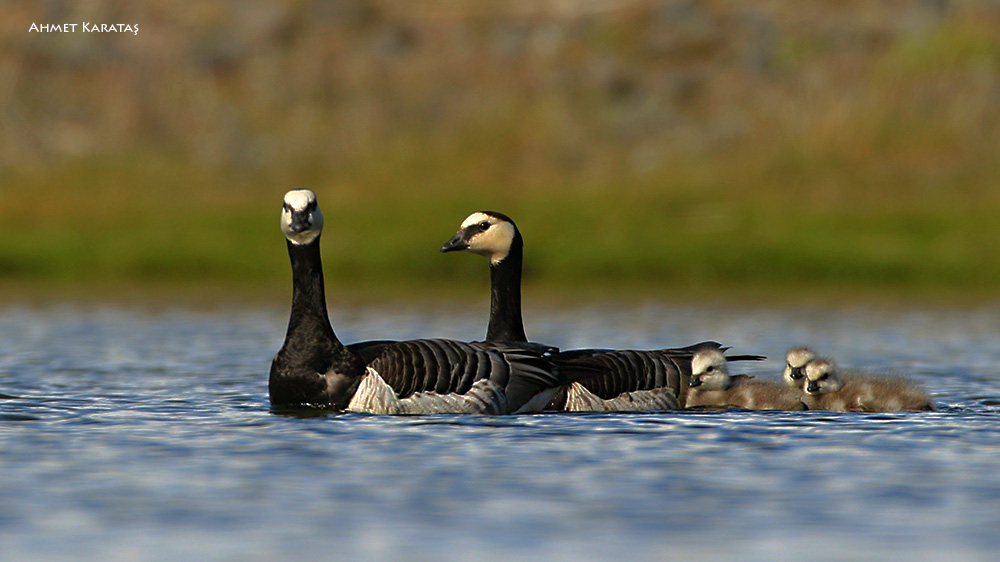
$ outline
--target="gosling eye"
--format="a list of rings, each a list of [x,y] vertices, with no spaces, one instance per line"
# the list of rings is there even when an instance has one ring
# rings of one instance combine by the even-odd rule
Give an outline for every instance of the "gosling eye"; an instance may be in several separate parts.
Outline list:
[[[706,372],[709,373],[714,372],[715,368],[714,366],[709,366],[708,368],[707,366]]]
[[[490,228],[490,223],[485,221],[482,222],[477,226],[482,230],[484,231]]]

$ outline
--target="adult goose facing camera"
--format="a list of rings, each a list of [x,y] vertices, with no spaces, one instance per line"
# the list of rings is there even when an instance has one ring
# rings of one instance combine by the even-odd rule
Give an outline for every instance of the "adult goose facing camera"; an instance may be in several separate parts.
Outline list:
[[[390,414],[466,413],[499,414],[540,411],[557,389],[568,383],[553,360],[535,351],[513,345],[486,345],[443,339],[362,342],[345,346],[337,337],[330,323],[326,302],[320,242],[324,221],[314,192],[304,189],[290,191],[285,195],[281,221],[292,269],[292,305],[285,340],[272,362],[269,378],[269,393],[272,406],[278,408],[297,408],[302,407]]]

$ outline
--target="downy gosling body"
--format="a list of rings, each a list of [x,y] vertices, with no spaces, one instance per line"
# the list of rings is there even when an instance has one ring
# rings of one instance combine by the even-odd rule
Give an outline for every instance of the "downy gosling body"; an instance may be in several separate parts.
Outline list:
[[[704,407],[740,408],[754,410],[802,410],[806,407],[801,400],[797,391],[775,381],[766,381],[743,375],[729,375],[726,357],[717,350],[704,350],[695,354],[692,360],[692,372],[686,405],[687,408]]]
[[[834,363],[828,359],[815,359],[806,364],[803,382],[803,401],[809,409],[852,412],[885,412],[934,410],[933,403],[928,395],[920,388],[899,376],[879,376],[857,373],[841,374]]]

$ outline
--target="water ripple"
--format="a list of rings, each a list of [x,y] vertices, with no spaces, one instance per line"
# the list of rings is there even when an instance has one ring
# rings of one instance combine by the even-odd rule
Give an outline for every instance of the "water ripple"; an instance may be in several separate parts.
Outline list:
[[[903,311],[884,315],[861,311],[666,309],[650,304],[627,311],[603,307],[533,314],[532,333],[553,344],[655,347],[717,338],[744,352],[765,353],[770,360],[746,367],[755,376],[776,376],[786,346],[810,342],[847,365],[909,374],[940,402],[936,412],[877,414],[818,412],[753,412],[585,413],[564,415],[387,417],[357,414],[271,412],[266,395],[266,371],[286,326],[283,309],[151,312],[98,307],[10,308],[0,310],[0,442],[4,484],[0,489],[0,538],[10,559],[283,560],[291,550],[306,558],[324,558],[332,548],[345,557],[387,560],[550,558],[556,560],[699,558],[798,559],[805,550],[821,561],[881,557],[918,560],[986,560],[1000,547],[1000,474],[995,459],[1000,446],[1000,345],[994,311]],[[346,340],[374,337],[461,336],[480,327],[477,311],[413,309],[332,311]]]

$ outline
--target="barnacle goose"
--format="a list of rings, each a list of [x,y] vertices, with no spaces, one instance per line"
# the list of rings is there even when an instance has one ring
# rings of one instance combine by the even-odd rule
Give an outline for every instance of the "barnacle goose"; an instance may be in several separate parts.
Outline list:
[[[921,389],[900,376],[877,376],[854,372],[841,374],[832,360],[820,358],[810,361],[805,368],[805,377],[803,383],[803,400],[809,409],[858,412],[884,412],[934,410],[934,406],[929,396]]]
[[[730,375],[728,371],[727,360],[721,351],[714,349],[706,349],[696,352],[692,360],[692,373],[689,383],[690,387],[687,397],[686,407],[716,407],[739,408],[755,410],[801,410],[806,409],[797,391],[776,381],[759,380],[745,375]]]
[[[561,368],[579,380],[565,386],[553,398],[547,409],[571,411],[642,411],[674,409],[684,406],[691,369],[691,359],[696,351],[712,348],[721,352],[729,349],[716,342],[702,342],[687,347],[652,350],[582,349],[558,353],[554,356],[566,362]],[[441,252],[468,251],[488,258],[491,274],[491,306],[486,343],[527,343],[521,312],[521,282],[523,255],[523,240],[519,230],[511,218],[501,213],[490,211],[480,211],[467,216],[454,236],[441,246]],[[758,360],[764,357],[753,355],[730,356],[730,360]],[[589,373],[596,371],[597,375],[576,374],[576,369]]]
[[[269,378],[269,393],[272,407],[306,407],[390,414],[463,413],[498,414],[541,411],[557,388],[567,383],[553,360],[533,350],[512,345],[487,345],[440,339],[362,342],[346,346],[339,341],[330,324],[326,304],[323,273],[319,243],[323,224],[323,217],[313,191],[303,189],[290,191],[285,196],[281,220],[292,268],[293,293],[291,311],[285,340],[272,362]]]

